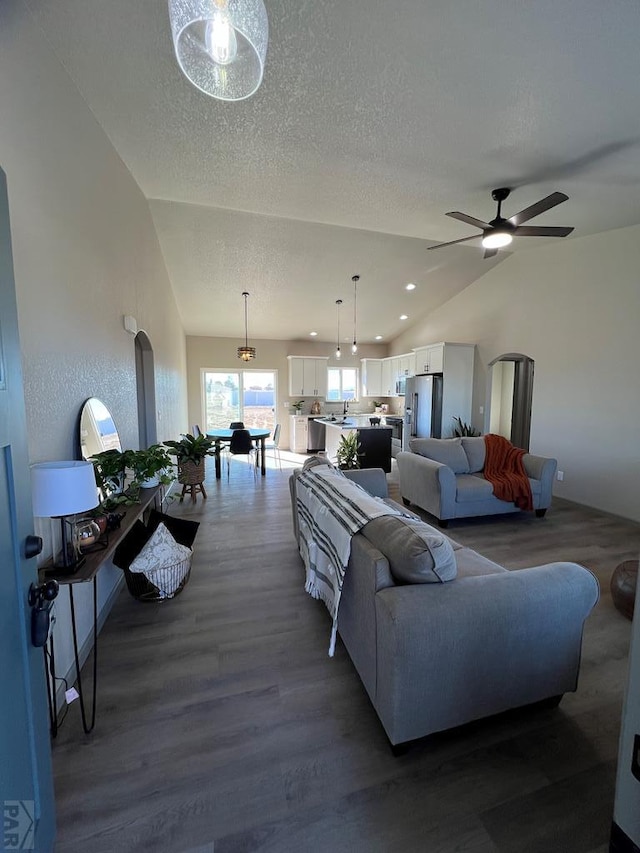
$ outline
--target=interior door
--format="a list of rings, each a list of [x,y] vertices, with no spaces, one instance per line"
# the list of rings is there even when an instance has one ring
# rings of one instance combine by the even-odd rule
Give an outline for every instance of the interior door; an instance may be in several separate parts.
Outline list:
[[[24,554],[26,537],[33,532],[23,390],[5,175],[0,168],[0,577],[0,670],[3,680],[0,696],[0,797],[3,807],[3,834],[1,850],[21,849],[52,850],[55,832],[54,806],[47,704],[42,649],[33,647],[30,641],[30,610],[27,600],[29,585],[37,580],[36,560],[26,561]]]

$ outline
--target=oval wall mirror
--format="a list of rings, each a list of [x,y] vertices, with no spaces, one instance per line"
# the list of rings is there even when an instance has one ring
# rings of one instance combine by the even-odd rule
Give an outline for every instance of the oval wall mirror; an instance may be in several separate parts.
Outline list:
[[[97,398],[89,398],[83,405],[80,416],[79,435],[80,449],[82,458],[87,459],[100,452],[112,449],[122,450],[120,438],[111,413],[102,401]]]

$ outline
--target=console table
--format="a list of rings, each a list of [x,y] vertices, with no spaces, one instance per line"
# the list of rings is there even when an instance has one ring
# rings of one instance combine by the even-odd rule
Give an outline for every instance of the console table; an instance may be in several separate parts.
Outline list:
[[[103,549],[86,554],[84,563],[77,572],[71,575],[59,575],[52,571],[53,557],[39,568],[39,582],[53,578],[62,586],[67,586],[69,591],[71,621],[77,689],[79,698],[83,729],[88,734],[94,729],[96,717],[97,670],[97,624],[98,620],[97,603],[97,578],[99,570],[111,559],[118,545],[127,534],[138,519],[153,506],[160,510],[164,495],[164,486],[158,486],[147,489],[140,489],[140,501],[132,506],[121,508],[120,512],[125,512],[118,529],[109,532],[107,546]],[[91,718],[89,723],[86,711],[79,655],[74,597],[74,585],[89,582],[93,584],[93,680]],[[55,689],[55,652],[52,631],[48,641],[48,653],[51,661],[50,668],[47,664],[47,650],[45,646],[45,670],[47,674],[49,711],[52,737],[57,736],[58,722]]]

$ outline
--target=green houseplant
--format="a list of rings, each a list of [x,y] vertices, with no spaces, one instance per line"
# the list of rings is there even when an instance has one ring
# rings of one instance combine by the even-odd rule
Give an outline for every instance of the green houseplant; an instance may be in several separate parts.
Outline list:
[[[179,441],[165,441],[164,445],[168,448],[168,454],[175,457],[175,462],[178,468],[178,482],[184,485],[190,485],[204,482],[205,476],[205,461],[207,456],[214,455],[215,440],[203,434],[196,436],[187,433],[182,435]]]
[[[482,434],[471,425],[466,423],[458,416],[454,416],[453,419],[456,424],[453,431],[453,435],[456,437],[468,437],[479,436]]]
[[[149,448],[130,452],[128,464],[133,474],[133,482],[142,488],[149,488],[160,484],[167,485],[174,479],[168,472],[173,462],[164,446],[157,444],[153,444]]]
[[[345,434],[341,435],[336,452],[336,460],[340,469],[355,469],[360,468],[360,443],[357,431],[352,431]]]

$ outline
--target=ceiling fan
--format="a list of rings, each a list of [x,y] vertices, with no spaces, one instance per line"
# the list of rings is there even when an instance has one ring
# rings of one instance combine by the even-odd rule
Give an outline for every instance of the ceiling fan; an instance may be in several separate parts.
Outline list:
[[[493,200],[497,202],[497,215],[492,221],[486,222],[457,211],[449,212],[446,215],[464,222],[482,230],[482,244],[485,249],[484,258],[488,258],[497,254],[498,249],[510,244],[514,236],[566,237],[573,231],[573,227],[522,226],[523,223],[567,200],[569,196],[560,192],[555,192],[506,220],[501,214],[501,204],[510,194],[510,188],[496,188],[491,193]],[[477,239],[480,234],[430,246],[429,250],[435,249]]]

